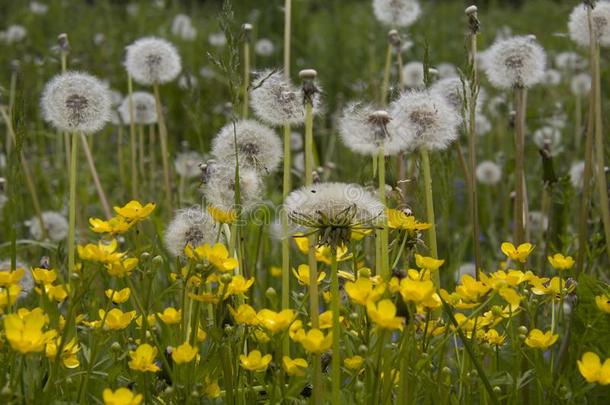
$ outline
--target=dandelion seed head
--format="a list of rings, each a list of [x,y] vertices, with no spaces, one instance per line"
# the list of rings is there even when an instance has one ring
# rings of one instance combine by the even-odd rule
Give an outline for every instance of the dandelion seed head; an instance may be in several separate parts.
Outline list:
[[[152,124],[157,122],[157,114],[155,97],[151,94],[147,92],[135,92],[131,95],[133,96],[134,123],[143,125]],[[130,124],[131,120],[129,103],[130,104],[129,96],[126,96],[122,102],[118,110],[121,116],[123,123]]]
[[[41,108],[44,119],[59,130],[69,132],[81,132],[87,134],[99,132],[110,119],[111,115],[111,100],[109,91],[106,85],[96,78],[86,73],[74,72],[68,72],[56,76],[46,84],[41,99]]]
[[[236,152],[241,167],[250,167],[262,173],[267,174],[276,170],[281,161],[283,156],[282,143],[274,130],[253,120],[240,120],[234,124],[230,123],[223,127],[213,141],[212,146],[212,154],[218,161],[225,162],[235,162],[235,158]]]
[[[398,136],[395,131],[389,132],[388,125],[392,118],[384,111],[377,111],[372,105],[361,103],[351,103],[344,110],[342,115],[339,120],[339,133],[344,144],[351,150],[360,154],[374,156],[378,154],[382,145],[386,156],[395,155],[405,148],[406,144],[405,139]]]
[[[535,131],[534,136],[534,142],[538,147],[540,149],[545,149],[550,152],[551,156],[555,156],[560,152],[561,148],[561,131],[555,127],[549,126],[545,126]]]
[[[589,23],[587,10],[588,6],[580,4],[575,7],[570,15],[568,23],[568,27],[570,38],[577,44],[584,47],[588,47],[590,42],[589,31]],[[601,47],[606,47],[610,46],[610,2],[606,1],[599,1],[591,12],[593,33],[598,42]]]
[[[50,211],[42,212],[42,219],[44,224],[44,228],[49,239],[54,242],[59,242],[64,240],[68,237],[69,225],[64,215],[58,212]],[[25,222],[29,229],[30,236],[36,240],[43,240],[43,232],[38,218],[36,216]]]
[[[518,36],[503,40],[495,43],[490,49],[485,71],[489,80],[493,86],[502,89],[510,89],[516,87],[523,87],[528,88],[540,82],[543,78],[546,66],[546,55],[544,50],[532,36]]]
[[[560,84],[562,77],[561,72],[555,69],[547,69],[544,73],[540,83],[546,86],[555,86],[559,84]]]
[[[417,0],[373,0],[373,10],[376,17],[381,23],[394,27],[407,27],[413,24],[417,20],[421,13],[421,6]]]
[[[580,97],[586,97],[590,92],[592,84],[591,76],[586,73],[581,73],[574,76],[571,81],[570,86],[573,95]]]
[[[182,89],[186,90],[191,89],[197,86],[198,82],[197,77],[189,73],[183,73],[178,79],[178,86]]]
[[[27,35],[27,31],[25,27],[21,25],[15,24],[7,27],[6,30],[0,31],[0,41],[5,43],[9,45],[23,41]]]
[[[181,177],[190,178],[198,177],[201,173],[200,166],[203,161],[203,156],[197,152],[193,151],[188,151],[177,154],[174,165],[176,171]]]
[[[585,165],[584,161],[579,161],[574,163],[573,163],[570,169],[569,174],[570,181],[573,187],[578,190],[582,189],[583,185],[583,181],[584,175]]]
[[[393,118],[389,125],[390,131],[397,131],[400,136],[407,140],[407,148],[413,150],[424,147],[430,150],[443,150],[458,137],[457,128],[461,121],[460,116],[448,102],[442,97],[424,90],[406,92],[390,106],[390,114]]]
[[[18,296],[18,300],[24,299],[33,291],[34,287],[34,282],[33,277],[30,270],[28,266],[17,259],[15,269],[24,269],[23,275],[18,283],[21,288],[21,290]],[[11,272],[11,260],[5,260],[0,262],[0,272]]]
[[[440,80],[434,83],[430,90],[431,93],[445,98],[445,99],[457,112],[461,114],[464,108],[464,100],[467,106],[469,104],[470,84],[458,77],[449,77]],[[476,111],[478,114],[481,110],[486,98],[486,94],[483,88],[479,88],[479,92],[477,96]],[[466,110],[468,116],[468,107]]]
[[[177,14],[174,18],[172,22],[171,31],[173,35],[178,37],[186,41],[192,41],[196,38],[197,34],[197,30],[192,24],[192,20],[188,15],[182,14]]]
[[[578,70],[586,68],[588,64],[586,59],[577,53],[568,51],[559,53],[555,57],[555,64],[559,69],[564,70]]]
[[[479,163],[476,169],[476,175],[477,179],[481,184],[490,185],[494,185],[498,184],[501,179],[502,175],[502,171],[500,167],[495,163],[491,161],[484,161]]]
[[[252,90],[250,91],[251,105],[254,112],[261,120],[270,125],[277,126],[285,124],[298,125],[304,123],[305,113],[302,90],[285,79],[281,71],[265,70],[257,74],[252,84]],[[313,99],[314,103],[314,114],[318,112],[320,104],[319,95],[316,94]]]
[[[275,51],[275,47],[273,43],[270,39],[264,38],[258,40],[255,44],[254,49],[256,54],[263,57],[268,57],[272,55]]]
[[[182,70],[181,59],[175,47],[169,42],[163,39],[154,37],[145,37],[137,40],[126,48],[126,52],[125,67],[135,82],[144,85],[163,84],[171,81],[175,79]]]
[[[43,15],[47,13],[49,8],[49,6],[43,3],[36,1],[31,1],[29,4],[29,9],[32,14],[39,15]]]
[[[529,214],[529,222],[530,228],[533,233],[540,233],[545,232],[548,228],[548,217],[539,211],[531,211]]]
[[[492,125],[489,119],[485,115],[481,114],[477,114],[476,118],[475,119],[475,131],[478,136],[483,136],[489,133],[492,129]]]
[[[223,211],[228,212],[236,209],[235,201],[236,181],[236,174],[234,165],[211,162],[207,162],[202,179],[202,186],[204,195],[208,203],[214,207]],[[260,202],[263,188],[262,181],[256,170],[245,167],[239,167],[240,207],[243,213],[253,210]]]
[[[403,70],[403,75],[406,88],[421,89],[425,87],[424,78],[424,67],[423,63],[416,61],[410,62],[404,65]]]
[[[216,47],[222,47],[226,45],[227,41],[225,34],[222,32],[216,32],[218,33],[213,33],[208,36],[208,41],[211,46]]]
[[[449,63],[440,63],[437,67],[439,78],[441,79],[460,76],[459,75],[457,69],[453,64]]]
[[[199,206],[196,206],[185,209],[176,211],[174,218],[168,225],[164,235],[165,246],[172,255],[176,257],[182,257],[184,254],[184,248],[190,244],[193,248],[206,243],[214,245],[218,232],[218,228],[214,220],[206,210]]]
[[[319,183],[311,186],[305,186],[290,193],[285,200],[283,207],[288,217],[293,224],[301,227],[303,232],[317,230],[319,234],[319,244],[333,245],[337,246],[350,237],[352,227],[369,227],[379,223],[385,216],[385,207],[376,196],[359,185],[343,183]]]

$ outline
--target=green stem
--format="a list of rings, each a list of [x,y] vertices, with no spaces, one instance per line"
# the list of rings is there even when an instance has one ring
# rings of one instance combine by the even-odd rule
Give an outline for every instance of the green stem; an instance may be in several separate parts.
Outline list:
[[[75,238],[76,216],[76,189],[77,167],[78,143],[78,138],[77,134],[72,134],[72,141],[70,150],[71,154],[70,156],[69,191],[69,224],[68,247],[68,283],[71,283],[71,277],[75,262]]]
[[[250,78],[250,46],[249,39],[246,39],[244,43],[244,67],[243,90],[243,96],[242,115],[243,119],[248,119],[249,97],[249,93],[248,93]]]
[[[166,212],[168,215],[172,210],[172,197],[171,178],[169,162],[168,139],[167,129],[164,118],[158,84],[154,84],[153,86],[156,103],[157,114],[161,148],[164,177]]]
[[[427,221],[431,226],[428,232],[430,255],[435,258],[438,258],[437,244],[435,219],[433,197],[432,183],[430,162],[428,150],[423,146],[420,151],[422,161],[422,165],[424,180],[424,189]],[[431,276],[432,280],[437,288],[440,286],[440,281],[438,272],[433,272]]]
[[[130,157],[131,177],[132,199],[138,199],[138,183],[137,160],[137,145],[136,136],[135,115],[133,97],[133,81],[131,75],[128,75],[128,104],[130,120],[129,126],[130,128]]]
[[[107,219],[111,219],[112,215],[109,203],[100,180],[95,164],[86,136],[82,132],[80,134],[83,150],[85,154],[88,164],[94,183],[97,193],[105,215]]]
[[[515,94],[516,117],[515,126],[515,169],[514,173],[515,179],[515,216],[514,243],[518,245],[525,242],[526,227],[525,208],[525,172],[524,168],[525,158],[525,117],[526,89],[521,87],[515,87]]]
[[[333,405],[340,405],[341,371],[340,335],[340,297],[338,275],[336,247],[332,246],[331,249],[331,296],[332,324],[332,380],[332,392],[331,401]]]
[[[393,46],[389,43],[387,50],[385,64],[384,68],[383,79],[381,89],[381,98],[380,102],[381,106],[387,106],[387,99],[391,68],[392,56],[392,52]]]

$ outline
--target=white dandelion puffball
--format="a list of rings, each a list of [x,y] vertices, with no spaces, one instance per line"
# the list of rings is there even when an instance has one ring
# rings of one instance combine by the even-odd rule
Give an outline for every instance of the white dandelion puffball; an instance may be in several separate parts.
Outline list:
[[[586,68],[588,64],[586,58],[585,60],[582,56],[575,52],[568,52],[570,51],[558,53],[555,57],[555,64],[559,69],[564,70],[578,70]]]
[[[178,86],[182,89],[187,90],[196,87],[198,83],[198,81],[197,77],[191,74],[187,73],[180,75],[179,79],[178,80]]]
[[[272,56],[275,50],[275,47],[273,43],[270,39],[264,38],[258,40],[255,44],[254,49],[256,54],[263,57],[267,57]]]
[[[176,211],[174,218],[168,225],[164,235],[164,241],[167,249],[174,257],[182,257],[184,254],[184,248],[190,244],[193,248],[206,243],[214,245],[218,231],[217,225],[207,210],[203,209],[199,206],[195,206],[190,208]]]
[[[599,1],[591,12],[592,22],[592,29],[595,37],[601,47],[606,47],[610,46],[610,2],[606,1]],[[575,7],[570,15],[568,23],[568,27],[570,38],[577,44],[584,47],[588,47],[590,42],[589,33],[589,27],[587,6],[580,4]]]
[[[276,170],[282,159],[283,155],[282,142],[273,129],[265,126],[253,120],[240,120],[234,124],[230,123],[223,127],[214,139],[212,143],[212,154],[219,162],[226,162],[230,164],[235,161],[236,154],[241,167],[249,167],[264,173],[270,173]]]
[[[344,144],[351,150],[359,154],[375,156],[379,153],[380,147],[383,146],[384,154],[388,156],[397,154],[403,150],[406,146],[406,140],[398,135],[395,131],[390,131],[388,124],[392,119],[386,111],[377,111],[372,105],[361,103],[351,103],[344,110],[342,115],[339,120],[339,133]]]
[[[373,10],[376,17],[382,23],[395,28],[398,27],[407,27],[413,24],[417,20],[421,13],[421,8],[419,2],[416,0],[373,0]]]
[[[424,147],[430,150],[443,150],[458,137],[457,129],[461,121],[459,114],[453,108],[443,97],[425,91],[412,91],[404,93],[400,98],[392,103],[390,107],[390,114],[393,118],[389,125],[392,131],[396,131],[407,140],[408,149],[413,150]]]
[[[492,128],[492,124],[490,120],[485,115],[481,114],[477,114],[475,118],[475,130],[477,135],[479,136],[483,136],[491,132]]]
[[[555,69],[547,69],[544,74],[541,80],[541,84],[548,86],[555,86],[559,84],[560,84],[562,78],[561,74],[562,73]]]
[[[99,132],[110,119],[111,113],[111,100],[109,91],[106,85],[96,78],[86,73],[74,72],[68,72],[56,76],[46,84],[41,100],[41,108],[44,119],[59,130],[67,132],[81,132],[87,134]]]
[[[21,278],[18,283],[21,288],[21,290],[18,296],[18,299],[22,299],[26,297],[31,293],[34,288],[34,280],[31,272],[29,268],[23,263],[17,260],[15,268],[15,271],[23,269],[23,274]],[[11,260],[5,260],[0,262],[0,272],[11,272]]]
[[[172,22],[171,29],[172,34],[186,41],[191,41],[195,39],[197,35],[197,30],[193,27],[191,18],[184,14],[179,14],[174,17]]]
[[[573,187],[578,190],[582,189],[583,185],[583,181],[584,175],[585,165],[584,161],[579,161],[574,163],[573,163],[570,169],[569,173],[570,181]]]
[[[54,242],[59,242],[63,240],[68,236],[69,226],[68,222],[64,215],[57,212],[48,211],[42,213],[42,220],[44,224],[44,228],[49,239]],[[43,240],[43,232],[41,228],[39,219],[35,216],[25,223],[29,228],[30,235],[36,240]]]
[[[424,67],[423,63],[415,61],[416,62],[410,62],[404,65],[403,70],[403,75],[406,87],[416,89],[420,89],[425,87],[424,78]]]
[[[448,77],[440,80],[434,83],[430,89],[431,93],[445,98],[448,103],[459,113],[461,114],[464,108],[464,101],[466,101],[466,106],[469,106],[470,90],[470,85],[467,81],[463,81],[460,77]],[[483,88],[479,88],[476,105],[476,112],[480,113],[486,98],[486,94]],[[468,116],[469,107],[465,110]]]
[[[154,96],[147,92],[135,92],[132,94],[133,98],[133,105],[134,123],[143,125],[156,123],[157,121],[156,101]],[[118,109],[124,124],[131,124],[130,105],[129,95],[124,99]]]
[[[489,58],[485,71],[489,80],[493,86],[502,89],[510,89],[516,87],[523,87],[528,88],[540,82],[543,78],[546,67],[546,55],[544,50],[532,36],[518,36],[495,43],[490,49]]]
[[[500,167],[495,163],[491,161],[484,161],[479,163],[476,169],[476,177],[478,181],[482,184],[487,185],[494,185],[498,184],[501,179],[502,175],[502,171]]]
[[[29,8],[30,12],[36,15],[43,15],[47,13],[49,8],[49,6],[43,3],[41,3],[37,1],[31,1],[29,5]]]
[[[225,34],[222,32],[216,32],[218,33],[213,33],[208,36],[208,41],[211,46],[218,47],[222,47],[226,45],[227,41]]]
[[[550,126],[545,126],[535,131],[534,136],[534,143],[541,149],[546,149],[550,152],[551,156],[555,156],[560,152],[561,146],[561,134],[560,130],[554,127]]]
[[[442,79],[451,77],[455,77],[459,76],[457,68],[452,64],[450,63],[441,63],[436,67],[437,69],[439,78]]]
[[[287,124],[296,125],[304,123],[305,113],[305,106],[303,102],[303,97],[302,90],[285,79],[281,71],[266,70],[259,73],[253,81],[250,92],[251,106],[256,115],[263,121],[270,125],[277,126]],[[314,115],[319,109],[319,97],[317,94],[313,97],[314,105]]]
[[[0,32],[0,40],[5,43],[10,45],[16,43],[23,41],[27,35],[27,31],[25,27],[21,25],[16,24],[8,26],[6,30]]]
[[[286,197],[283,207],[291,221],[295,224],[308,228],[312,228],[317,224],[334,224],[338,226],[338,222],[348,227],[363,225],[370,225],[378,223],[385,217],[385,207],[376,196],[362,187],[354,184],[329,182],[305,186],[292,192]]]
[[[226,212],[232,211],[237,208],[235,204],[236,174],[234,165],[213,163],[209,162],[206,166],[205,170],[202,176],[202,185],[204,195],[209,205]],[[240,207],[243,212],[247,212],[253,210],[261,202],[262,188],[262,181],[256,170],[247,168],[240,168],[239,172],[240,202]]]
[[[169,82],[175,79],[181,71],[181,59],[175,47],[169,42],[163,39],[152,37],[146,37],[137,40],[126,48],[126,53],[125,66],[127,71],[136,82],[143,85],[161,84]]]
[[[548,217],[539,211],[531,211],[529,214],[529,222],[530,228],[533,233],[540,233],[545,232],[548,228]]]
[[[187,178],[192,178],[200,176],[201,174],[200,164],[203,163],[203,157],[198,152],[192,151],[184,152],[177,155],[174,164],[176,172],[182,177]]]
[[[580,97],[586,97],[590,92],[592,84],[591,76],[586,73],[581,73],[576,75],[572,78],[570,87],[573,95]]]

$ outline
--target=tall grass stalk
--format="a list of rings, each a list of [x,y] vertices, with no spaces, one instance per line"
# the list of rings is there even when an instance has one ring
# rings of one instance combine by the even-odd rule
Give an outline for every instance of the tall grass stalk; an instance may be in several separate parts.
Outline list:
[[[514,243],[520,244],[525,242],[526,229],[525,198],[526,191],[524,166],[525,164],[525,115],[527,95],[527,90],[523,87],[516,87],[514,90],[516,113],[515,120],[515,170],[514,170],[515,184]]]
[[[157,114],[162,157],[162,162],[164,178],[166,214],[172,212],[172,197],[171,177],[169,163],[168,136],[162,106],[158,84],[154,84],[153,87],[155,97]]]
[[[385,215],[382,224],[382,228],[379,232],[380,240],[380,273],[383,279],[387,281],[390,279],[389,256],[389,234],[387,222]],[[386,205],[386,185],[385,154],[383,146],[381,146],[378,153],[378,187],[379,197],[385,208]]]
[[[430,225],[430,229],[428,231],[428,245],[429,243],[430,256],[434,258],[438,258],[437,240],[433,196],[431,170],[429,155],[429,153],[426,147],[422,147],[420,150],[421,162],[424,179],[424,189],[427,221]],[[437,288],[440,287],[440,278],[437,270],[431,273],[432,280]]]
[[[282,278],[281,309],[290,309],[290,239],[288,235],[288,219],[285,211],[282,210],[281,218],[282,224]],[[284,133],[283,140],[284,151],[283,162],[283,200],[285,200],[291,190],[291,130],[290,125],[286,123],[283,129]],[[285,0],[285,7],[284,42],[284,79],[290,80],[290,58],[291,36],[291,0]],[[284,355],[290,355],[290,343],[289,336],[285,335],[282,346]]]

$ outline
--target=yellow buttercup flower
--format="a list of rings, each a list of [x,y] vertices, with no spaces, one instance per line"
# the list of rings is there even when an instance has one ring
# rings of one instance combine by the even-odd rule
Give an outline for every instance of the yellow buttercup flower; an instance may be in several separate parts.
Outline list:
[[[494,329],[490,329],[485,333],[484,338],[484,340],[488,342],[490,345],[499,346],[503,345],[505,340],[505,335],[500,335],[498,331]]]
[[[207,243],[193,248],[190,244],[185,247],[185,255],[189,258],[197,260],[207,261],[220,271],[225,272],[234,270],[240,263],[234,257],[229,257],[229,253],[226,247],[222,244],[218,243],[213,246]]]
[[[135,317],[136,314],[135,311],[124,312],[117,308],[113,308],[107,313],[102,309],[99,310],[98,313],[100,320],[106,318],[103,326],[104,327],[110,330],[121,330],[127,328]]]
[[[295,319],[296,315],[294,311],[288,309],[277,312],[267,309],[263,309],[257,314],[258,323],[263,327],[273,334],[287,330]]]
[[[125,253],[116,252],[119,244],[115,238],[108,243],[101,241],[96,244],[88,244],[84,246],[80,245],[77,246],[77,250],[80,258],[84,260],[92,261],[106,264],[110,264],[118,262],[122,259]]]
[[[18,298],[21,291],[21,287],[18,283],[10,286],[6,288],[0,288],[0,309],[4,308],[15,303]]]
[[[19,268],[14,271],[0,271],[0,287],[5,287],[16,284],[20,281],[26,271],[22,268]]]
[[[240,355],[240,362],[242,367],[247,370],[257,372],[265,371],[267,368],[272,358],[273,357],[269,354],[262,356],[260,351],[255,350],[250,352],[247,356],[245,354]]]
[[[131,291],[128,287],[123,289],[119,290],[106,289],[105,294],[109,299],[112,299],[112,302],[116,304],[121,304],[125,302],[129,299]]]
[[[132,200],[122,207],[114,207],[115,212],[126,219],[131,222],[136,222],[141,221],[147,218],[152,212],[156,207],[154,203],[149,203],[144,206],[138,201]]]
[[[516,247],[511,243],[509,242],[504,242],[501,246],[501,250],[507,257],[511,259],[522,263],[526,262],[528,257],[534,249],[533,245],[529,243],[524,243]]]
[[[68,296],[68,291],[66,285],[44,285],[43,287],[48,298],[55,301],[59,302],[63,302]],[[36,287],[35,290],[38,294],[42,294],[42,290]]]
[[[104,389],[103,393],[103,397],[104,405],[140,405],[143,400],[143,394],[135,394],[127,388],[122,387],[113,392],[112,390],[108,388]]]
[[[390,299],[385,299],[376,304],[370,301],[367,305],[367,313],[369,317],[379,328],[393,330],[397,329],[402,330],[404,325],[405,318],[396,316],[397,308]]]
[[[92,231],[96,233],[105,233],[113,235],[122,234],[128,231],[132,227],[133,222],[128,222],[124,217],[120,216],[116,216],[106,221],[98,218],[89,218],[89,223]]]
[[[587,352],[583,354],[582,359],[577,361],[577,365],[580,372],[587,382],[592,383],[598,383],[602,385],[606,385],[610,384],[610,358],[606,359],[602,365],[602,363],[598,355],[592,352]]]
[[[155,325],[157,321],[155,314],[150,314],[146,317],[147,325],[150,326]],[[143,325],[143,317],[144,316],[140,315],[135,318],[137,326],[141,328]]]
[[[443,260],[436,259],[432,257],[425,257],[415,253],[416,264],[419,268],[429,270],[431,271],[436,270],[443,265],[445,261]]]
[[[363,364],[364,364],[364,358],[358,355],[353,355],[355,356],[349,357],[344,359],[344,364],[346,368],[353,371],[357,371],[361,369]]]
[[[385,286],[382,284],[375,286],[372,279],[365,277],[360,277],[354,282],[349,281],[345,283],[345,290],[350,299],[354,302],[361,305],[365,305],[370,301],[376,301],[382,296],[385,291]]]
[[[550,331],[544,332],[538,329],[533,329],[529,334],[525,340],[525,344],[530,347],[538,349],[545,350],[552,345],[557,341],[559,336],[558,334],[554,334]]]
[[[173,361],[177,364],[189,363],[194,360],[198,353],[199,349],[196,347],[191,346],[187,341],[179,346],[173,349],[171,354]]]
[[[301,320],[296,320],[290,325],[289,330],[289,335],[292,340],[296,342],[298,342],[300,338],[304,333],[303,328],[303,324]],[[303,331],[303,334],[301,334],[301,331]]]
[[[182,310],[177,310],[172,307],[166,307],[163,312],[157,314],[158,318],[162,320],[166,324],[170,325],[171,324],[176,324],[181,322],[182,318]]]
[[[318,329],[312,329],[305,333],[303,329],[300,329],[298,340],[303,346],[306,351],[310,353],[316,354],[320,354],[330,349],[332,342],[332,332],[325,336],[323,332]]]
[[[123,277],[130,275],[137,265],[138,265],[139,261],[137,258],[127,258],[127,259],[120,261],[113,262],[106,265],[106,268],[110,276]]]
[[[205,396],[212,399],[217,398],[221,395],[221,390],[217,380],[211,381],[207,376],[204,380],[205,384],[203,392]]]
[[[513,289],[513,288],[506,287],[499,290],[499,292],[500,296],[505,299],[507,303],[508,303],[514,307],[518,307],[522,299],[518,292]]]
[[[315,253],[316,261],[324,263],[329,265],[332,263],[331,248],[328,246],[316,246]],[[294,236],[293,239],[299,249],[302,253],[307,254],[309,250],[309,242],[308,237],[302,236]],[[341,245],[337,246],[336,255],[337,261],[340,262],[348,260],[352,258],[352,255],[348,253],[347,246]]]
[[[573,291],[575,287],[574,283],[573,285],[568,286],[565,280],[560,277],[554,277],[550,280],[543,278],[539,278],[533,279],[530,283],[532,286],[531,290],[533,294],[540,295],[549,295],[557,299],[561,297],[563,290],[567,288],[567,294]]]
[[[575,264],[575,260],[570,256],[565,256],[559,253],[557,253],[552,256],[548,256],[548,260],[552,267],[557,270],[568,270],[572,268]]]
[[[203,342],[206,340],[207,336],[207,334],[203,329],[199,328],[198,327],[197,335],[197,339],[199,342]]]
[[[57,278],[57,272],[51,268],[50,270],[39,268],[32,268],[32,276],[35,282],[38,284],[46,285],[54,283]]]
[[[231,307],[229,307],[229,310],[234,319],[236,323],[240,324],[253,325],[257,325],[258,321],[257,314],[254,308],[247,304],[242,304],[235,310]]]
[[[430,280],[413,280],[409,278],[405,278],[400,281],[400,289],[399,291],[404,301],[419,304],[431,299],[435,291],[433,282]]]
[[[299,285],[309,286],[310,282],[310,270],[308,264],[301,264],[296,271],[293,267],[292,271],[298,281]],[[326,273],[322,271],[323,272],[319,272],[317,279],[318,286],[322,280],[326,277]]]
[[[232,295],[244,294],[252,286],[254,282],[254,277],[247,280],[241,275],[237,275],[231,278],[231,282],[227,285],[224,297],[225,299]]]
[[[607,295],[603,294],[605,295],[596,296],[595,299],[596,304],[599,310],[603,312],[608,313],[610,314],[610,299]]]
[[[220,299],[219,298],[215,293],[207,292],[203,292],[199,294],[192,293],[188,293],[188,297],[193,300],[204,303],[214,304],[218,303]]]
[[[42,352],[45,348],[46,343],[56,336],[56,331],[52,330],[48,331],[42,331],[48,322],[48,318],[41,308],[35,308],[31,311],[21,307],[16,313],[9,314],[4,317],[4,326],[6,337],[12,349],[24,354],[38,352]]]
[[[287,356],[283,356],[283,367],[286,372],[289,376],[305,376],[305,369],[309,366],[306,360],[302,358],[291,359],[291,358]]]
[[[425,223],[420,223],[416,220],[414,216],[410,216],[399,210],[393,209],[388,209],[386,210],[388,222],[388,227],[391,229],[397,229],[411,231],[421,231],[429,229],[432,225]]]
[[[129,351],[130,360],[128,363],[130,369],[138,371],[147,372],[156,372],[161,369],[155,364],[155,357],[157,354],[157,348],[145,343],[137,347],[135,351]]]
[[[80,364],[78,359],[77,354],[80,350],[80,348],[75,338],[65,344],[62,351],[61,358],[62,363],[65,367],[70,369],[77,368]],[[61,338],[57,338],[49,341],[46,345],[45,349],[45,353],[46,357],[53,361],[55,360],[57,353],[58,348],[61,344]]]
[[[225,211],[210,205],[207,208],[210,214],[216,222],[229,224],[233,224],[237,219],[237,213],[233,210]]]
[[[270,271],[272,277],[274,277],[278,278],[282,276],[282,268],[278,266],[271,266]]]
[[[328,329],[332,327],[333,319],[333,312],[330,310],[324,312],[319,315],[319,329]],[[339,323],[343,322],[344,318],[345,317],[341,316],[339,318]]]
[[[472,276],[466,274],[462,276],[460,285],[456,287],[455,291],[463,300],[471,302],[477,302],[488,293],[492,289],[489,285],[482,281],[475,280]]]

